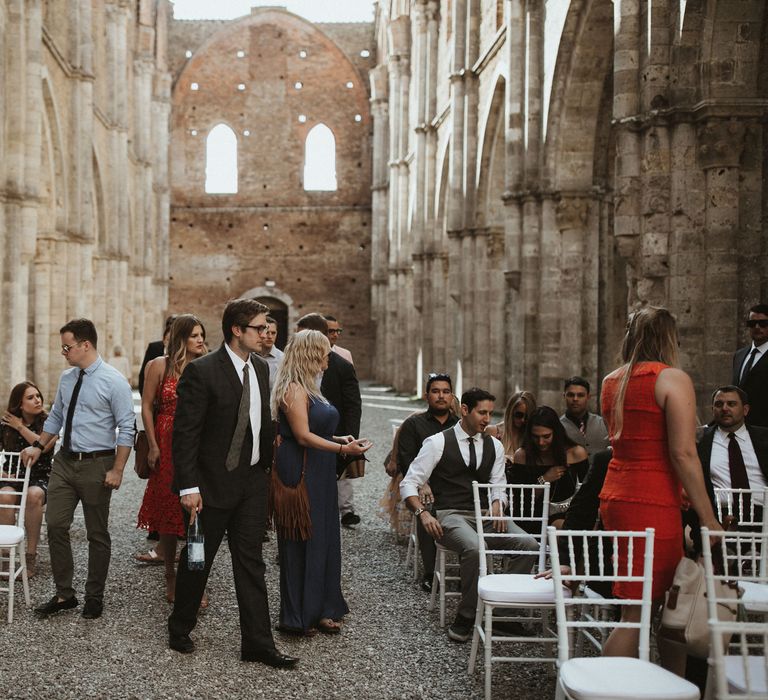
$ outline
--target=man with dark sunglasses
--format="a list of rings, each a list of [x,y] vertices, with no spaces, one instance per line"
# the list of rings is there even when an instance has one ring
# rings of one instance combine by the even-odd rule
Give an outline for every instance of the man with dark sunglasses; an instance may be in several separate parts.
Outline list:
[[[750,345],[741,348],[734,354],[732,384],[745,391],[749,398],[750,410],[746,418],[747,425],[768,427],[768,361],[765,357],[768,353],[768,304],[760,303],[750,308],[746,324],[752,341]]]

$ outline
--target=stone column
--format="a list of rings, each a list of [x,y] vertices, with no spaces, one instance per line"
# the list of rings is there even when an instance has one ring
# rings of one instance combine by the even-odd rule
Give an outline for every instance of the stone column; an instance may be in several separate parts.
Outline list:
[[[705,318],[704,355],[704,377],[711,382],[725,382],[730,379],[732,350],[739,331],[738,324],[743,315],[738,303],[738,284],[739,185],[740,169],[739,165],[744,143],[745,124],[734,119],[716,119],[712,118],[700,127],[698,135],[698,159],[706,177],[705,217],[705,234],[706,260],[705,285],[707,300],[707,312]],[[705,398],[706,388],[701,387],[700,406]]]

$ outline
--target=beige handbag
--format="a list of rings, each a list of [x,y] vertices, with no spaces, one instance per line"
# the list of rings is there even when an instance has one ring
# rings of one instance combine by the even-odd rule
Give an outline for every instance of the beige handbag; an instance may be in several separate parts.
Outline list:
[[[666,592],[659,635],[672,644],[684,645],[686,653],[691,656],[706,659],[709,653],[710,639],[707,621],[708,617],[704,568],[702,564],[687,558],[682,558],[676,569],[672,587]],[[730,582],[716,581],[715,585],[718,599],[731,599],[732,603],[722,602],[718,604],[718,617],[721,622],[735,621],[738,611],[739,588],[736,581]]]

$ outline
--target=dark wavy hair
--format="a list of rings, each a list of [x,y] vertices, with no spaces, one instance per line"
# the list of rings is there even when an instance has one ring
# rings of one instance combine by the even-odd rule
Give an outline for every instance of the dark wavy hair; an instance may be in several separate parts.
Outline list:
[[[567,450],[576,445],[567,435],[556,411],[551,407],[544,405],[535,409],[528,419],[526,425],[522,443],[522,447],[525,452],[526,466],[536,466],[539,451],[534,442],[532,432],[533,428],[538,426],[553,430],[553,437],[551,445],[551,449],[556,465],[567,466]]]
[[[7,408],[8,412],[22,419],[21,405],[27,389],[33,388],[39,393],[44,403],[44,399],[42,393],[38,386],[32,382],[27,380],[17,384],[11,389]],[[34,432],[39,432],[42,428],[44,422],[47,417],[47,413],[43,410],[41,414],[35,418],[31,427]],[[8,426],[3,426],[2,437],[2,441],[4,445],[13,444],[10,442],[12,436],[18,432]]]

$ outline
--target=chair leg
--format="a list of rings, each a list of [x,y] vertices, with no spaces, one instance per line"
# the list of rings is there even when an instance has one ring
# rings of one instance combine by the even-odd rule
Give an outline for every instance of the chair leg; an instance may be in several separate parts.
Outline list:
[[[485,700],[491,700],[492,692],[492,619],[493,611],[492,606],[484,605],[485,611],[484,629],[485,631],[484,648],[485,682]]]
[[[414,581],[418,581],[419,575],[420,551],[418,532],[418,527],[415,525],[411,536],[413,544],[413,575]]]
[[[556,684],[556,691],[555,700],[566,700],[566,695],[564,690],[560,682],[559,675]]]
[[[9,587],[8,592],[9,595],[8,600],[8,624],[12,623],[13,619],[14,605],[15,579],[15,561],[16,549],[15,546],[9,549],[9,576],[8,583]]]
[[[438,549],[435,565],[435,569],[433,573],[432,586],[432,590],[430,596],[429,610],[433,611],[435,607],[435,603],[438,587],[441,591],[445,582],[440,580],[440,567],[441,553]]]
[[[482,623],[482,618],[483,604],[482,600],[478,598],[476,613],[473,628],[473,634],[471,646],[471,650],[468,669],[468,673],[470,674],[474,673],[476,660],[480,637],[479,632],[479,628]]]
[[[446,593],[445,589],[446,575],[445,571],[446,567],[446,556],[444,551],[440,553],[440,589],[438,593],[439,597],[439,623],[441,628],[445,627],[445,621]]]
[[[30,607],[31,603],[29,588],[28,573],[26,563],[26,547],[25,542],[23,539],[21,543],[20,559],[20,563],[22,567],[22,581],[26,607]]]

